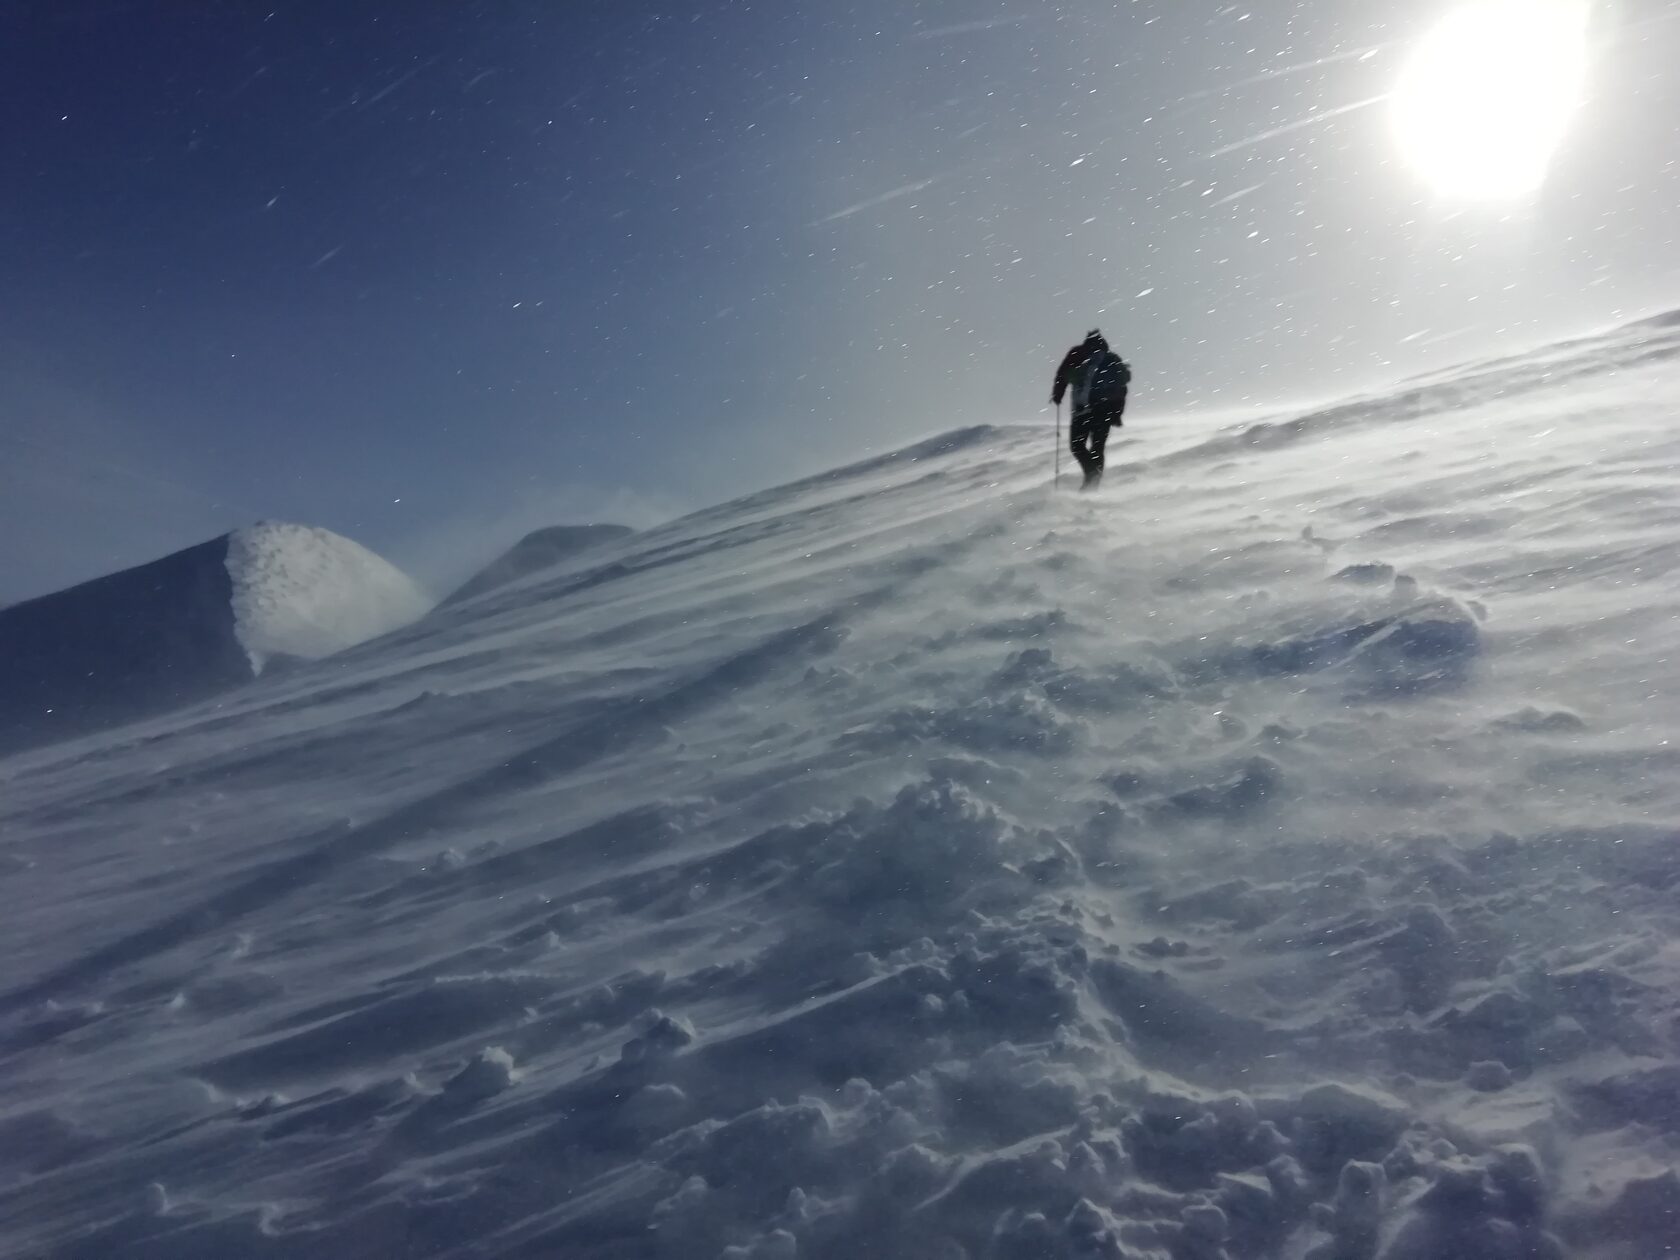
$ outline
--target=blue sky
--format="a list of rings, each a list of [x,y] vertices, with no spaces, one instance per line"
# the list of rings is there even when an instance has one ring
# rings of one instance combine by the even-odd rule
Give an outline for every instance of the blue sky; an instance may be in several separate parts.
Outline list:
[[[11,5],[0,16],[0,68],[13,103],[0,145],[0,516],[0,601],[39,594],[266,517],[320,524],[358,539],[435,583],[446,583],[531,527],[602,519],[641,524],[963,423],[1045,421],[1049,376],[1062,349],[1094,323],[1135,363],[1139,435],[1183,409],[1321,396],[1669,304],[1680,279],[1676,5],[1636,0],[1594,12],[1589,90],[1542,190],[1515,203],[1445,206],[1397,158],[1383,102],[1410,42],[1441,8],[1325,0],[1259,7],[1185,3],[615,2],[152,4],[56,2]]]

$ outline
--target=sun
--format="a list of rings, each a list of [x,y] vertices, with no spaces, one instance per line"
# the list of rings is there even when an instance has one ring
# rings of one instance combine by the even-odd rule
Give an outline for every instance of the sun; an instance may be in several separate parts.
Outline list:
[[[1587,4],[1581,0],[1476,0],[1453,10],[1422,37],[1408,58],[1390,99],[1394,130],[1406,161],[1443,197],[1455,200],[1513,199],[1535,191],[1542,183],[1582,92],[1586,69]]]

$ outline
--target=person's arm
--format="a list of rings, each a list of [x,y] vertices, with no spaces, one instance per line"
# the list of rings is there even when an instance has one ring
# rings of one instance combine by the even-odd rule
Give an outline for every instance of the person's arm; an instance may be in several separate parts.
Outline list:
[[[1076,360],[1077,348],[1070,350],[1064,357],[1057,371],[1054,382],[1052,396],[1053,405],[1059,406],[1069,385],[1069,379]]]

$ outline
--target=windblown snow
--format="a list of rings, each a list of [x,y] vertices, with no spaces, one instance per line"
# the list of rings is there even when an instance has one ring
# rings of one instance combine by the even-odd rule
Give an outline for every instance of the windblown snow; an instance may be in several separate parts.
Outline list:
[[[316,660],[372,639],[414,621],[428,611],[433,601],[414,581],[379,556],[351,540],[322,529],[286,523],[264,522],[229,535],[226,562],[232,585],[231,602],[237,636],[257,674],[272,657]]]
[[[979,426],[607,544],[369,644],[143,726],[0,761],[7,990],[0,1002],[0,1251],[55,1257],[1031,1257],[1643,1260],[1680,1239],[1680,871],[1674,658],[1680,649],[1680,317],[1663,318],[1303,414],[1133,422],[1109,447],[1116,469],[1096,497],[1051,492],[1047,432]]]

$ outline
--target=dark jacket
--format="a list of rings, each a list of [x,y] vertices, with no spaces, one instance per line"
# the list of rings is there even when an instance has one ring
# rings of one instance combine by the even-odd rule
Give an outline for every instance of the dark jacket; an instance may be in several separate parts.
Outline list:
[[[1053,404],[1059,405],[1070,387],[1074,390],[1074,408],[1076,412],[1099,411],[1112,413],[1116,418],[1124,408],[1131,374],[1129,366],[1111,350],[1104,338],[1094,333],[1067,352],[1056,373],[1052,396]]]

